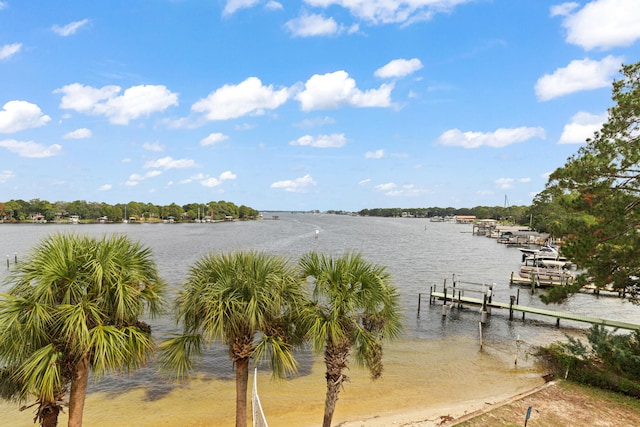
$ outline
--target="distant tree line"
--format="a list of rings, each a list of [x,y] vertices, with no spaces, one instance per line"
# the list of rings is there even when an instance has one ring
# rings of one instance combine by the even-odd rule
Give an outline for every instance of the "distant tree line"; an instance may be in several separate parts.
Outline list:
[[[440,217],[460,215],[472,215],[479,219],[494,219],[500,221],[507,221],[519,224],[528,224],[530,216],[530,206],[508,206],[504,207],[496,206],[492,207],[486,206],[477,206],[472,208],[458,208],[448,207],[444,208],[438,207],[416,208],[384,208],[364,209],[358,212],[359,215],[364,216],[394,217],[398,217],[410,215],[414,217],[425,218]]]
[[[128,203],[121,203],[113,205],[102,202],[90,202],[83,200],[68,202],[63,201],[51,202],[39,199],[33,199],[28,201],[20,200],[11,200],[4,202],[0,202],[0,219],[11,222],[29,222],[37,219],[49,222],[67,219],[71,216],[78,215],[82,221],[94,221],[100,218],[105,218],[109,221],[120,222],[124,219],[131,219],[149,221],[160,221],[170,218],[176,221],[191,221],[208,217],[214,220],[221,220],[230,217],[237,219],[256,219],[260,212],[244,205],[238,206],[231,202],[223,201],[213,201],[206,203],[193,203],[180,206],[174,202],[168,205],[159,205],[132,201]]]

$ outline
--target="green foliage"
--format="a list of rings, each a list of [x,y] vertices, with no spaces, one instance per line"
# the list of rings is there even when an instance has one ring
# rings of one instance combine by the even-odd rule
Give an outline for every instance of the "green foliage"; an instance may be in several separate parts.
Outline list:
[[[11,289],[0,297],[0,358],[2,398],[23,401],[35,396],[41,407],[56,406],[72,384],[82,361],[87,359],[96,379],[107,372],[135,370],[147,361],[153,350],[150,327],[138,319],[145,314],[153,316],[161,311],[165,284],[159,277],[149,249],[130,241],[124,235],[99,239],[73,234],[55,234],[42,240],[6,279]],[[70,402],[70,411],[75,410]]]
[[[391,283],[389,274],[384,267],[367,262],[360,254],[349,252],[339,257],[311,252],[302,256],[299,262],[300,273],[304,278],[312,281],[312,300],[313,314],[308,332],[309,339],[314,349],[319,352],[323,350],[326,370],[327,389],[325,405],[324,426],[330,426],[339,390],[346,378],[343,372],[348,366],[347,358],[352,350],[357,363],[368,368],[374,380],[382,375],[382,340],[396,338],[401,332],[399,295],[396,289]]]
[[[224,220],[226,215],[241,219],[255,219],[260,215],[257,210],[243,205],[239,207],[231,202],[222,201],[199,204],[195,203],[179,206],[175,203],[167,205],[157,205],[132,201],[128,203],[112,205],[105,203],[89,202],[82,200],[67,202],[60,201],[53,203],[38,199],[33,199],[27,202],[22,200],[11,200],[0,204],[0,220],[15,222],[31,221],[35,215],[43,215],[47,222],[58,221],[67,221],[70,215],[78,215],[82,221],[94,221],[102,217],[107,217],[109,221],[118,222],[130,218],[150,220],[159,220],[171,217],[176,221],[186,220],[191,221],[198,219],[198,207],[200,210],[200,218],[210,214],[215,220]]]
[[[578,382],[616,391],[640,398],[640,331],[636,331],[630,334],[622,334],[606,330],[603,326],[594,325],[587,334],[588,344],[584,344],[581,340],[571,337],[567,337],[568,341],[564,343],[555,343],[541,350],[541,354],[558,376],[565,376],[569,379]]]
[[[552,173],[545,191],[536,198],[532,211],[543,218],[544,226],[554,234],[567,236],[562,253],[573,261],[595,285],[601,287],[610,285],[617,289],[634,287],[640,272],[640,62],[622,67],[623,78],[613,83],[613,98],[615,105],[609,109],[607,122],[576,154],[568,159],[565,165]]]
[[[183,326],[183,333],[170,338],[161,344],[159,363],[162,370],[175,377],[181,378],[187,375],[192,368],[193,358],[199,356],[210,343],[217,341],[227,346],[236,371],[237,390],[236,403],[236,426],[244,426],[246,421],[246,396],[249,359],[257,361],[267,360],[277,378],[296,372],[298,364],[293,355],[292,349],[302,343],[306,329],[305,323],[308,313],[303,287],[293,267],[284,258],[256,252],[237,252],[229,254],[209,254],[196,261],[191,268],[186,282],[177,298],[175,311],[178,323]]]

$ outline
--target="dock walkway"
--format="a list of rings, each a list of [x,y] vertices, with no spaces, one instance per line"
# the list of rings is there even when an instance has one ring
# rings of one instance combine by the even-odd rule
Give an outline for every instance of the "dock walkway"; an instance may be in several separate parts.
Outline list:
[[[556,318],[556,322],[558,326],[561,319],[606,326],[614,328],[630,330],[640,330],[640,325],[631,323],[580,315],[576,314],[520,305],[515,304],[515,296],[510,303],[505,303],[489,301],[485,298],[479,298],[467,297],[453,293],[453,296],[444,292],[436,292],[433,288],[430,292],[430,304],[437,299],[443,300],[445,305],[448,301],[454,304],[463,304],[489,307],[499,309],[508,309],[510,313],[510,320],[512,320],[514,311],[523,312],[523,319],[525,313],[527,313]]]

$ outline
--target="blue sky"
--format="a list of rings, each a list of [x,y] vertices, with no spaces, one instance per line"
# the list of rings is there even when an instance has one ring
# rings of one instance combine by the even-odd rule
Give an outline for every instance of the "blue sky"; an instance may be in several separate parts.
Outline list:
[[[487,205],[528,205],[545,184],[549,173],[563,164],[605,120],[611,105],[611,82],[618,77],[621,65],[640,61],[640,0],[595,0],[564,3],[540,0],[319,0],[290,1],[258,0],[97,0],[82,2],[51,0],[0,0],[0,202],[12,199],[81,200],[115,203],[135,201],[163,204],[225,200],[263,210],[355,210],[380,207],[468,207]]]

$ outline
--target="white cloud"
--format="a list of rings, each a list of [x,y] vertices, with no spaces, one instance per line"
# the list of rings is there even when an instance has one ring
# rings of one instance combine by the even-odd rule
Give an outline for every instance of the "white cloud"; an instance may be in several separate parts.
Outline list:
[[[342,70],[322,75],[313,75],[305,84],[305,89],[296,95],[296,99],[300,101],[302,110],[307,111],[321,109],[335,109],[342,105],[349,105],[357,107],[387,107],[391,105],[390,95],[393,88],[393,84],[382,84],[379,89],[372,89],[364,92],[357,88],[355,80],[349,76],[346,72]]]
[[[44,158],[54,156],[60,154],[62,150],[62,146],[57,144],[46,146],[30,141],[19,141],[10,139],[8,140],[0,140],[0,147],[5,148],[11,152],[18,154],[20,157],[35,158]]]
[[[214,145],[218,143],[228,139],[229,137],[226,135],[222,133],[211,133],[206,137],[201,140],[200,143],[201,146],[205,146]]]
[[[284,189],[285,191],[292,192],[302,193],[306,192],[307,188],[312,185],[314,186],[317,184],[309,174],[305,175],[305,176],[291,180],[278,181],[271,184],[270,188],[280,189]]]
[[[92,135],[92,131],[86,128],[80,128],[73,131],[66,133],[63,137],[63,139],[85,139],[90,138]]]
[[[608,115],[607,112],[597,115],[582,111],[580,111],[572,117],[571,122],[565,125],[562,134],[558,143],[564,144],[585,143],[588,138],[592,138],[595,132],[600,130],[607,119]]]
[[[547,101],[554,98],[576,92],[595,89],[610,86],[613,76],[620,67],[623,61],[622,57],[615,57],[610,55],[600,61],[597,61],[588,59],[571,61],[567,67],[558,69],[552,74],[545,75],[536,81],[535,90],[537,97],[540,101]]]
[[[230,15],[241,9],[245,8],[249,8],[254,6],[258,4],[262,0],[227,0],[223,13],[224,16]]]
[[[389,191],[394,189],[398,186],[394,183],[384,183],[386,184],[381,184],[374,186],[375,190],[382,191]]]
[[[12,56],[20,51],[22,47],[22,43],[15,43],[11,44],[7,44],[0,47],[0,60],[3,60],[8,58]]]
[[[270,10],[283,10],[283,5],[279,2],[271,0],[270,2],[269,0],[265,6],[265,9]]]
[[[163,85],[143,85],[133,86],[125,90],[122,95],[118,95],[122,89],[118,86],[111,85],[100,88],[95,88],[74,83],[55,90],[54,93],[63,93],[60,108],[74,110],[81,113],[96,115],[103,115],[109,118],[110,122],[116,124],[126,125],[132,120],[158,112],[164,111],[169,107],[178,104],[178,95],[170,91]]]
[[[345,145],[347,141],[344,134],[333,134],[329,135],[320,135],[316,136],[306,135],[301,137],[296,140],[288,142],[290,145],[309,146],[319,148],[339,148]]]
[[[437,141],[439,144],[447,146],[458,146],[466,148],[477,148],[482,146],[486,146],[496,148],[504,147],[516,143],[526,141],[533,138],[545,139],[545,130],[540,127],[520,127],[518,128],[500,128],[493,132],[463,132],[458,129],[452,129],[441,134]]]
[[[552,9],[552,13],[564,12],[565,18],[562,25],[567,29],[566,42],[580,46],[587,50],[598,48],[603,49],[608,49],[619,46],[630,46],[640,38],[640,2],[636,0],[595,0],[587,3],[582,9],[570,14],[573,9],[565,10]]]
[[[422,195],[428,191],[422,188],[412,184],[407,184],[395,189],[395,188],[385,192],[385,196],[398,197],[416,197]]]
[[[192,111],[203,113],[208,120],[226,120],[240,117],[249,114],[262,115],[266,109],[272,110],[277,108],[286,102],[289,96],[288,89],[284,88],[279,90],[274,90],[272,85],[264,86],[258,77],[250,77],[237,85],[225,85],[209,95],[207,98],[200,100],[193,104]]]
[[[328,124],[335,124],[335,119],[327,116],[323,116],[325,117],[308,118],[301,121],[294,126],[305,128],[311,128],[321,126]]]
[[[474,0],[387,0],[383,1],[361,0],[304,0],[309,6],[328,8],[335,5],[348,9],[351,14],[360,19],[376,24],[402,23],[407,24],[431,19],[437,13],[449,13],[453,10],[455,6],[473,1]]]
[[[0,10],[2,10],[8,7],[8,2],[4,1],[0,1]]]
[[[518,179],[518,182],[524,183],[528,183],[531,182],[531,178],[525,177],[526,178],[522,178]]]
[[[357,183],[360,185],[364,185],[370,183],[372,180],[369,178],[362,180]]]
[[[294,37],[303,37],[326,36],[335,35],[343,31],[343,27],[337,24],[333,18],[326,18],[318,14],[311,14],[303,13],[302,15],[287,22],[285,25]]]
[[[160,152],[164,151],[164,147],[159,143],[153,143],[145,142],[142,146],[144,150],[155,152]]]
[[[501,189],[508,189],[513,188],[514,179],[512,178],[500,178],[494,181],[497,186]]]
[[[383,149],[379,149],[375,151],[370,151],[365,153],[364,157],[367,159],[379,159],[384,157],[384,151]]]
[[[52,31],[57,34],[64,37],[69,36],[74,34],[83,26],[89,23],[89,19],[82,19],[84,20],[72,22],[64,26],[53,25]]]
[[[207,187],[212,188],[216,187],[220,185],[225,181],[230,180],[235,180],[237,177],[237,175],[230,171],[225,171],[219,175],[219,177],[202,178],[200,182],[203,186]]]
[[[420,60],[416,58],[411,59],[396,59],[391,61],[382,67],[376,70],[374,74],[376,77],[383,78],[397,78],[404,77],[417,71],[424,67]]]
[[[142,175],[135,173],[130,175],[128,181],[124,182],[126,186],[136,186],[141,181],[152,178],[158,176],[162,174],[162,171],[154,170],[156,171],[150,171],[143,175]]]
[[[189,159],[173,159],[172,157],[168,156],[163,158],[146,162],[143,167],[145,168],[158,168],[166,170],[171,169],[178,169],[191,168],[196,166],[195,160]]]
[[[550,17],[561,16],[567,16],[575,9],[580,7],[580,4],[575,2],[568,2],[558,5],[552,5],[550,9]]]
[[[98,191],[108,191],[112,189],[112,185],[110,184],[104,184],[98,188]]]
[[[0,184],[1,184],[5,183],[11,179],[15,178],[15,174],[13,171],[7,170],[1,170],[0,173]]]
[[[237,178],[236,174],[235,174],[230,171],[226,171],[220,174],[220,178],[222,181],[229,180],[234,180]]]
[[[24,101],[13,100],[6,103],[0,111],[0,133],[14,133],[26,129],[40,127],[50,121],[49,115],[44,115],[37,105]]]

